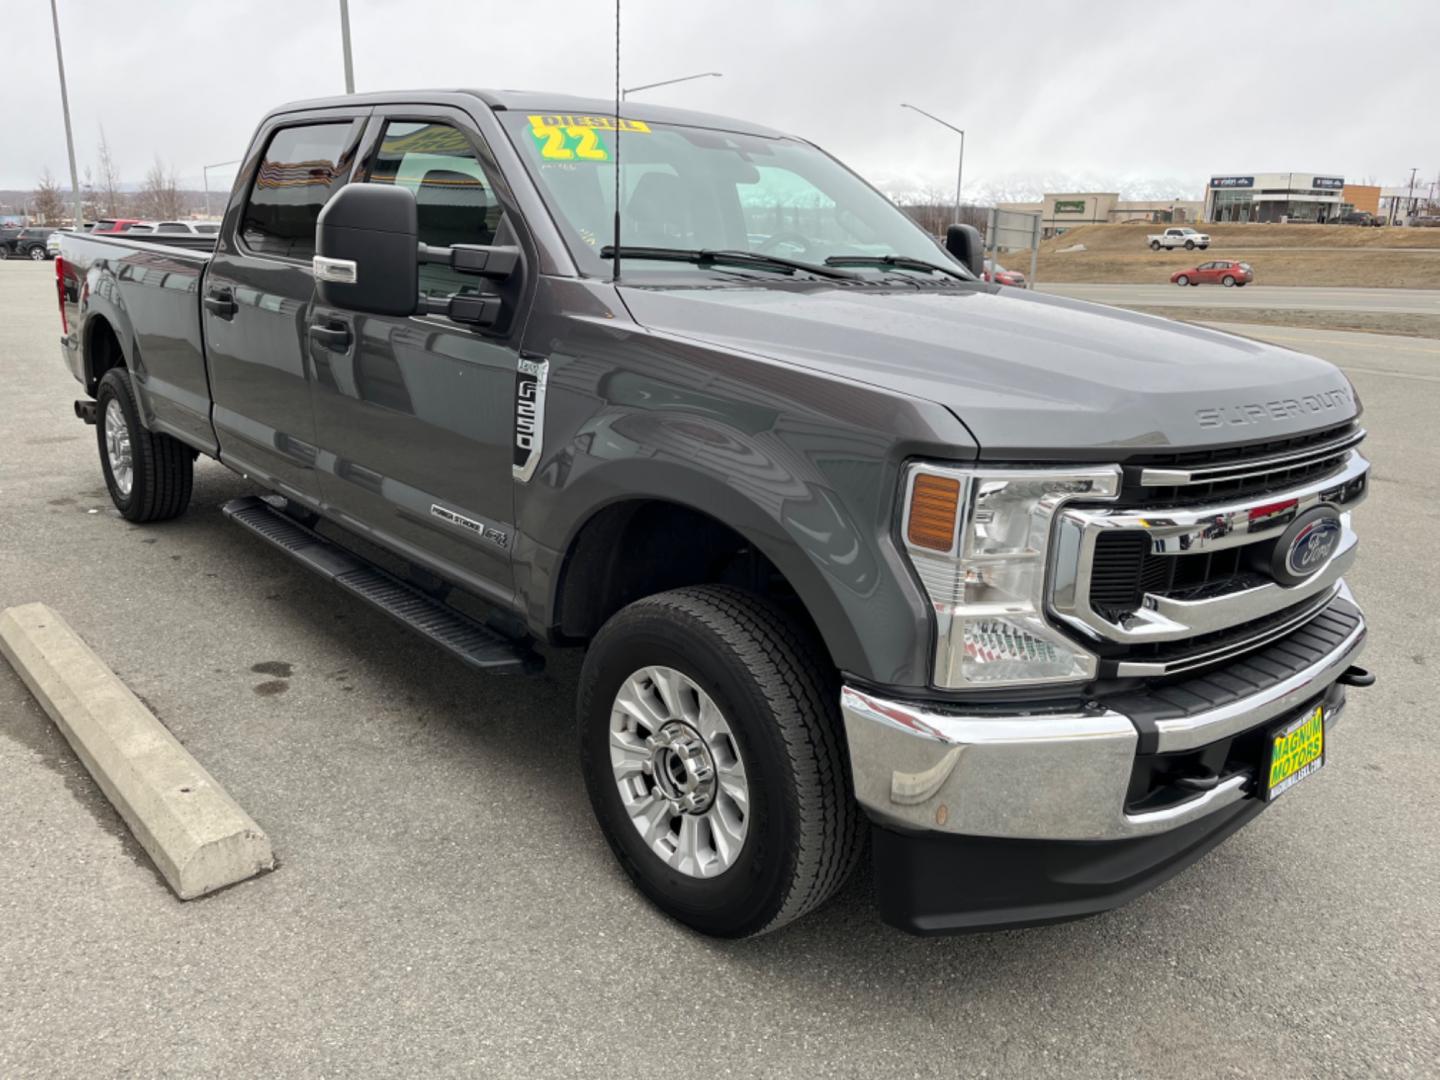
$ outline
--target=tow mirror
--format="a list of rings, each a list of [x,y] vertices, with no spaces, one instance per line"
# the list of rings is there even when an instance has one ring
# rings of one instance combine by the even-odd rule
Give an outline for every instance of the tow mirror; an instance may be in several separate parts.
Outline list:
[[[956,223],[949,226],[946,233],[945,246],[947,251],[961,262],[978,278],[983,277],[983,246],[980,233],[974,226]]]
[[[412,192],[402,187],[376,184],[352,184],[344,187],[323,207],[316,225],[316,255],[312,262],[319,297],[326,305],[370,314],[404,316],[414,314],[419,306],[417,206]]]
[[[522,263],[518,247],[473,245],[433,246],[418,242],[418,208],[414,194],[407,188],[392,185],[354,184],[342,188],[326,205],[318,218],[314,275],[321,300],[328,305],[378,315],[440,314],[458,322],[491,328],[501,322],[518,286],[512,279]],[[420,295],[419,265],[436,264],[495,283],[500,295],[467,291],[444,297]]]

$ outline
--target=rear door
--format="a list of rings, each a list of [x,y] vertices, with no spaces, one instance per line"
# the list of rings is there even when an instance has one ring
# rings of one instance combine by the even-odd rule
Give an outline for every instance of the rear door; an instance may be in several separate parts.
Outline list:
[[[351,528],[482,595],[505,601],[512,593],[509,559],[513,536],[513,415],[524,302],[499,334],[456,323],[440,315],[385,317],[316,305],[310,321],[321,331],[310,342],[323,494],[327,512]],[[429,245],[520,243],[534,267],[533,250],[490,152],[468,114],[445,106],[388,106],[375,109],[357,181],[407,187],[416,196],[420,242]],[[488,290],[480,278],[435,265],[420,267],[421,293],[433,297]]]
[[[202,290],[203,322],[215,427],[222,459],[275,490],[308,505],[318,505],[317,454],[307,354],[307,317],[314,294],[312,269],[316,220],[327,199],[349,179],[370,109],[358,108],[287,114],[272,118],[261,131],[242,171],[243,194],[231,204]]]

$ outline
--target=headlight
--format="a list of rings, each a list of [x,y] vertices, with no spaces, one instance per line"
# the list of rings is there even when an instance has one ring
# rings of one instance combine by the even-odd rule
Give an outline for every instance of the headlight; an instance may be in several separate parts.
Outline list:
[[[1045,614],[1045,592],[1052,518],[1059,507],[1069,500],[1115,498],[1121,473],[1116,466],[1046,469],[956,468],[918,463],[908,470],[902,533],[906,548],[936,614],[938,637],[933,683],[945,688],[1000,688],[1008,686],[1087,681],[1095,676],[1097,659],[1048,623]]]

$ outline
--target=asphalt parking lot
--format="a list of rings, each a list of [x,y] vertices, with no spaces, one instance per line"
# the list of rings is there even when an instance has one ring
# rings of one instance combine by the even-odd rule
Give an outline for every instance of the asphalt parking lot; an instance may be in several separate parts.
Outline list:
[[[1213,1076],[1435,1076],[1440,1052],[1440,762],[1431,710],[1440,696],[1440,569],[1428,528],[1440,525],[1440,342],[1272,328],[1253,331],[1341,362],[1365,401],[1374,469],[1371,499],[1357,514],[1364,542],[1352,585],[1372,621],[1367,662],[1380,684],[1353,695],[1324,769],[1196,866],[1126,908],[1077,924],[978,936],[914,940],[878,924],[867,870],[827,907],[781,933],[742,944],[706,941],[657,915],[629,888],[591,820],[571,737],[577,655],[552,654],[544,676],[507,680],[479,677],[223,520],[219,504],[254,489],[213,462],[199,465],[191,512],[168,525],[134,528],[112,511],[96,461],[94,433],[71,415],[78,389],[61,366],[51,264],[0,263],[0,607],[40,599],[56,607],[269,833],[280,864],[275,872],[199,901],[177,903],[18,678],[0,666],[0,1077],[229,1074],[252,1076]]]

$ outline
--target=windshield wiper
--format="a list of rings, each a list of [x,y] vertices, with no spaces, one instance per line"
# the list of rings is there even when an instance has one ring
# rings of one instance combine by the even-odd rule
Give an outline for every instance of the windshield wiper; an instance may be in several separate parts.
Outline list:
[[[967,281],[974,279],[954,268],[903,255],[876,255],[830,256],[825,259],[825,265],[835,267],[877,267],[882,266],[910,270],[919,270],[942,273]]]
[[[689,262],[701,266],[724,264],[747,266],[787,273],[800,271],[831,279],[859,280],[859,275],[826,266],[755,252],[736,250],[687,249],[628,245],[621,245],[618,252],[622,258],[650,259],[665,261]],[[612,259],[615,254],[615,247],[607,245],[599,252],[601,259]]]

